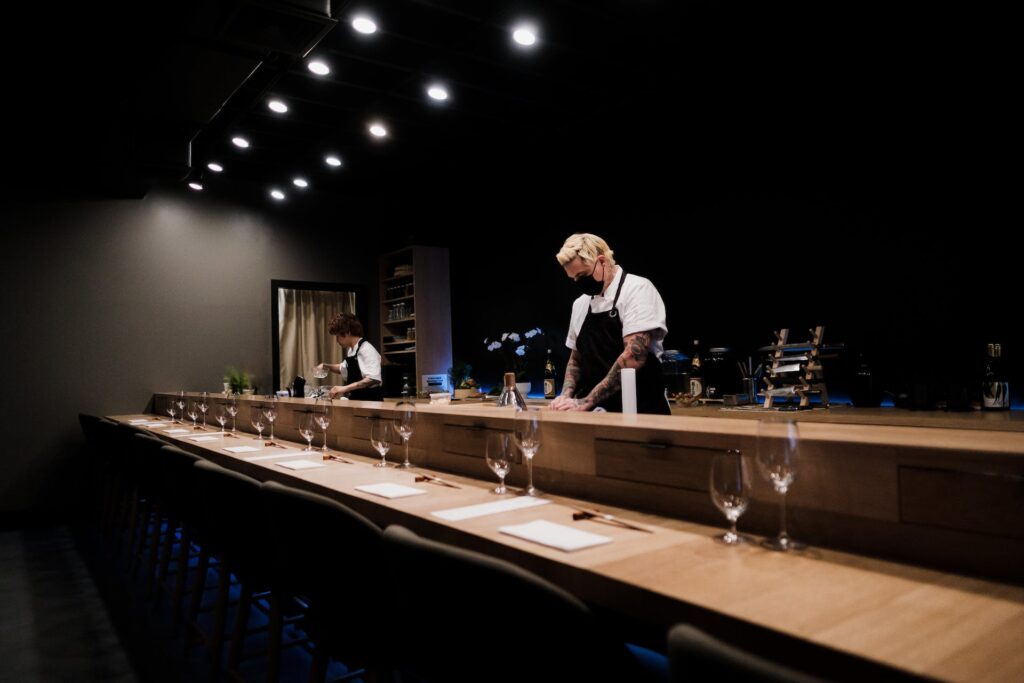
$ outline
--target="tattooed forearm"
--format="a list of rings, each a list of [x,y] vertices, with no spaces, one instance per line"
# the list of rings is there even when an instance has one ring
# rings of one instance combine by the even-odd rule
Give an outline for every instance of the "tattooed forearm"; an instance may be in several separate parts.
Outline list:
[[[602,402],[608,397],[621,389],[621,369],[626,368],[640,369],[646,363],[651,335],[651,331],[633,333],[624,338],[624,351],[612,366],[604,379],[594,387],[585,399],[586,409],[591,409]]]
[[[573,397],[580,377],[579,354],[574,348],[568,361],[563,382],[563,389],[561,393],[562,396]]]

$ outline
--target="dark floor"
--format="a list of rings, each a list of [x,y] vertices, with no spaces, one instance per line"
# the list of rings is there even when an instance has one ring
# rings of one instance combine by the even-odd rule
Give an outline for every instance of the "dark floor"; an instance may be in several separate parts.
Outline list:
[[[61,526],[0,532],[0,682],[69,681],[129,682],[134,681],[210,681],[208,651],[195,645],[185,654],[182,628],[174,628],[167,599],[155,606],[153,599],[145,599],[144,585],[129,578],[121,563],[112,563],[90,534]],[[302,647],[284,649],[280,681],[307,681],[311,657]],[[261,644],[258,634],[246,640],[246,651],[258,655],[243,661],[240,674],[247,680],[264,680],[263,658],[257,654]],[[343,665],[332,663],[328,678],[346,674]],[[301,632],[288,628],[285,641],[300,638]],[[264,617],[256,610],[249,626],[256,627]],[[211,572],[208,583],[213,586],[216,574]],[[205,627],[209,627],[210,615],[207,611]],[[212,590],[204,604],[213,600]]]

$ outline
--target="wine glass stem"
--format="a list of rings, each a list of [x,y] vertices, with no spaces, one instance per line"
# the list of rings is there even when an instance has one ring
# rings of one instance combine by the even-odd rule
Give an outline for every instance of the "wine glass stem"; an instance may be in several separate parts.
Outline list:
[[[533,487],[532,460],[533,460],[532,456],[527,456],[528,478],[528,485],[527,490],[533,490],[534,486]]]
[[[405,459],[404,463],[406,467],[410,466],[409,455],[409,439],[404,439],[405,443]]]
[[[326,445],[327,439],[327,432],[326,427],[323,431],[323,444],[321,450],[325,452],[328,450]]]
[[[787,537],[786,524],[786,493],[781,493],[780,516],[780,537],[783,538]]]

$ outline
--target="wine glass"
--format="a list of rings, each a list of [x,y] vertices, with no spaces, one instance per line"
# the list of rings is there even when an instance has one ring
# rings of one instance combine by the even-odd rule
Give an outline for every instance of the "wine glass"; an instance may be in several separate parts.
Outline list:
[[[271,432],[269,436],[270,444],[274,444],[274,425],[278,412],[278,398],[276,395],[271,397],[268,403],[264,404],[263,409],[265,419],[270,425]]]
[[[182,422],[185,415],[186,402],[183,391],[180,391],[177,399],[176,400],[176,406],[177,404],[179,414],[182,416]]]
[[[485,449],[486,464],[499,478],[499,485],[490,492],[500,495],[508,493],[504,481],[511,468],[513,453],[513,437],[506,432],[489,432],[486,438]]]
[[[786,494],[796,478],[798,469],[798,455],[799,431],[797,422],[788,418],[776,418],[759,421],[757,437],[757,465],[764,478],[769,481],[780,496],[780,533],[775,537],[766,539],[761,543],[766,548],[782,551],[802,549],[807,546],[789,537],[786,528]]]
[[[199,415],[199,410],[197,406],[197,401],[194,399],[190,399],[188,402],[187,416],[193,421],[193,429],[200,429],[197,424],[196,421]]]
[[[722,453],[715,454],[712,459],[709,479],[711,498],[717,508],[725,515],[731,526],[727,532],[714,538],[724,544],[731,545],[746,542],[746,538],[737,533],[736,525],[738,519],[748,507],[750,486],[748,470],[740,451],[733,448]]]
[[[316,416],[314,412],[308,412],[301,415],[298,429],[300,434],[307,442],[307,448],[303,451],[312,451],[313,449],[311,445],[315,432],[316,420]]]
[[[262,441],[262,432],[265,427],[265,416],[263,406],[258,401],[250,406],[250,422],[258,434],[257,439]]]
[[[541,444],[540,439],[541,411],[535,407],[530,407],[515,411],[514,422],[514,434],[515,442],[522,452],[527,461],[528,475],[528,484],[524,494],[531,496],[537,496],[541,493],[533,486],[532,461]]]
[[[390,448],[393,435],[393,423],[389,420],[376,419],[372,422],[370,440],[373,447],[381,454],[382,460],[374,465],[376,467],[388,467],[386,456]]]
[[[394,426],[405,445],[405,461],[398,467],[407,468],[412,467],[409,458],[409,443],[415,427],[416,417],[416,408],[415,403],[410,400],[404,400],[396,403],[396,413],[394,419]]]
[[[221,425],[221,435],[225,434],[225,427],[229,414],[227,409],[227,405],[221,402],[216,404],[214,414],[216,421]]]
[[[327,453],[327,430],[331,421],[331,411],[332,403],[330,397],[322,397],[315,400],[314,409],[315,423],[320,426],[323,433],[323,442],[321,451]]]
[[[232,417],[232,433],[236,433],[236,418],[239,409],[238,405],[237,398],[233,393],[225,406],[226,412]]]
[[[209,406],[208,399],[208,395],[205,390],[202,394],[201,399],[198,401],[197,406],[199,410],[202,414],[202,427],[205,428],[206,426],[206,417]]]
[[[175,401],[172,399],[167,405],[165,410],[169,415],[172,423],[174,423],[176,414],[177,414]]]

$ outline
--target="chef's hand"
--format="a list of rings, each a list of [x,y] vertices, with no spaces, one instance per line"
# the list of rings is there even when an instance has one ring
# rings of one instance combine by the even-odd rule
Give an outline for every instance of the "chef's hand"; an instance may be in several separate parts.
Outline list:
[[[331,387],[329,394],[330,398],[336,398],[348,392],[345,387],[336,385]]]
[[[554,399],[549,406],[549,409],[554,410],[566,411],[575,410],[576,400],[570,396],[562,395]]]

